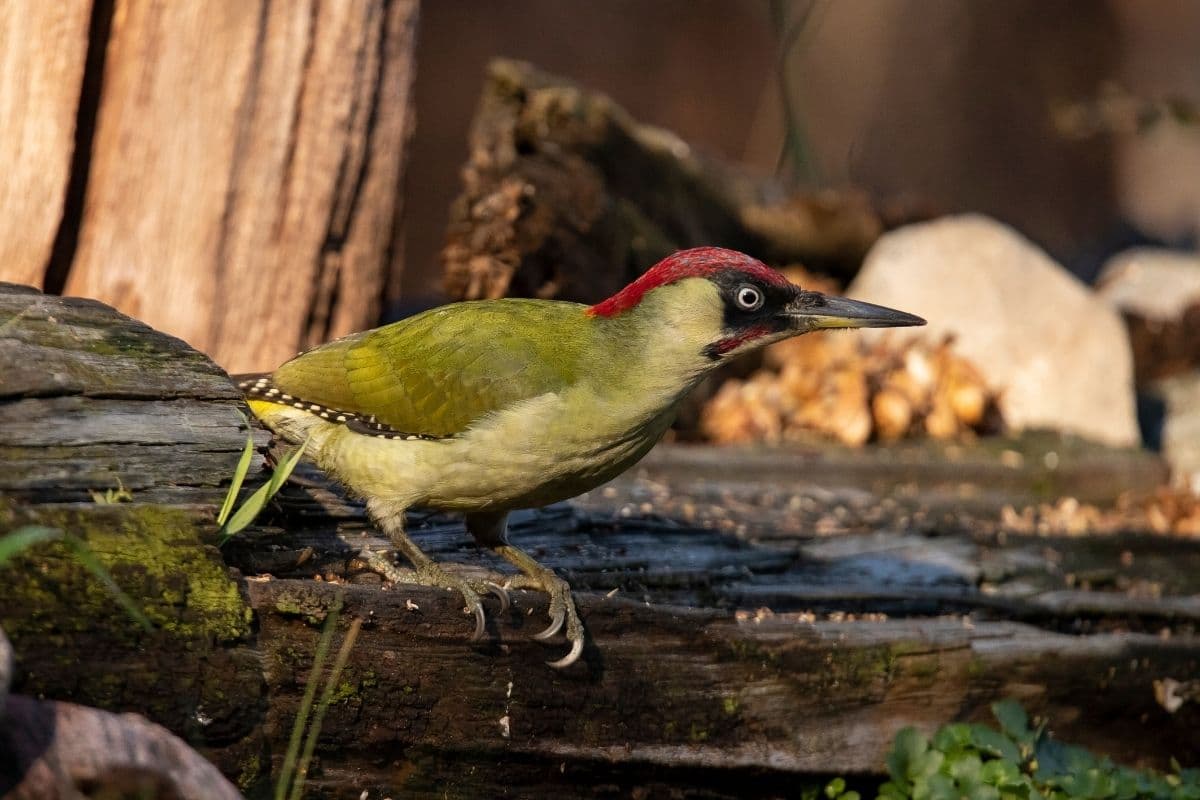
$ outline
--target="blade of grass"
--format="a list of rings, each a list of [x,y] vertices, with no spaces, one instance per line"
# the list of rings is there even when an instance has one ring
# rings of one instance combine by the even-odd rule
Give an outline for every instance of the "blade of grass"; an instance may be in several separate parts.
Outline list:
[[[315,696],[318,684],[341,610],[343,599],[343,593],[339,590],[328,613],[316,648],[305,691],[300,704],[290,737],[279,779],[276,783],[274,796],[276,800],[285,800],[294,775],[304,733]]]
[[[258,489],[235,511],[221,530],[217,546],[223,546],[235,535],[254,521],[266,504],[279,490],[295,468],[304,452],[311,437],[309,437],[299,446],[290,452],[276,468],[269,481]]]
[[[218,525],[224,525],[233,509],[236,499],[239,494],[253,457],[254,448],[253,433],[249,432],[247,438],[245,446],[233,476],[232,481],[217,519]]]
[[[27,549],[43,542],[57,540],[63,538],[63,532],[58,529],[42,526],[28,525],[17,529],[0,538],[0,565]]]
[[[296,771],[296,779],[288,800],[300,800],[307,776],[308,769],[319,735],[325,713],[333,699],[341,673],[344,668],[362,625],[362,618],[356,618],[352,623],[342,643],[324,687],[306,737]]]

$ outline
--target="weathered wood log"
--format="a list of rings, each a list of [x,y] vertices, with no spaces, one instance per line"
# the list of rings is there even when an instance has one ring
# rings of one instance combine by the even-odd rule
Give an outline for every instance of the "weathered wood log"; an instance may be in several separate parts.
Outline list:
[[[0,15],[0,130],[0,163],[4,164],[5,177],[0,186],[0,279],[41,286],[63,215],[75,138],[76,119],[88,50],[88,32],[93,3],[89,0],[60,3],[29,3]]]
[[[0,531],[32,524],[52,526],[81,538],[156,627],[150,634],[137,627],[62,543],[43,545],[0,566],[0,618],[17,650],[17,692],[74,700],[116,711],[137,710],[196,744],[241,742],[237,753],[247,759],[258,752],[263,683],[252,645],[251,612],[212,542],[212,506],[219,504],[247,437],[238,393],[220,369],[184,343],[123,316],[96,301],[49,296],[0,283]],[[134,503],[104,503],[92,498],[122,487],[132,494]]]
[[[139,630],[65,550],[49,544],[6,564],[0,587],[0,623],[9,631],[18,660],[13,691],[121,711],[136,710],[193,744],[249,794],[260,793],[278,771],[310,673],[320,629],[339,593],[344,597],[338,631],[360,617],[364,624],[324,719],[308,790],[318,797],[593,796],[599,786],[621,793],[702,790],[715,797],[771,797],[830,772],[876,772],[897,728],[985,718],[990,701],[1016,695],[1059,735],[1127,761],[1162,765],[1172,754],[1186,761],[1200,748],[1200,705],[1187,700],[1170,711],[1155,700],[1155,681],[1188,681],[1200,668],[1199,543],[1141,536],[1054,538],[1009,535],[994,525],[998,504],[1045,490],[1043,470],[1005,466],[1003,453],[962,450],[763,453],[672,448],[655,455],[644,472],[594,492],[580,504],[517,515],[512,538],[574,584],[590,638],[581,665],[560,673],[544,665],[560,649],[531,640],[547,616],[544,596],[514,591],[512,610],[489,621],[487,640],[471,645],[460,601],[448,592],[405,585],[384,588],[355,558],[363,547],[385,548],[358,504],[341,497],[305,467],[260,523],[217,552],[213,513],[245,437],[231,386],[216,368],[180,343],[89,301],[64,300],[10,289],[0,292],[0,457],[19,452],[25,471],[0,472],[0,535],[29,521],[58,527],[81,536],[156,625],[153,634]],[[1118,483],[1151,483],[1162,466],[1155,460],[1055,447],[1064,486],[1092,487],[1094,500],[1111,499]],[[475,548],[460,522],[417,513],[410,525],[421,546],[452,569],[496,576],[508,568]],[[91,503],[86,489],[113,488],[116,476],[133,492],[134,503]],[[921,516],[926,497],[943,497],[941,510]],[[973,499],[948,521],[953,495]],[[1024,463],[1046,465],[1031,448]]]
[[[703,157],[670,132],[639,124],[610,99],[521,63],[501,60],[491,63],[471,133],[463,192],[453,205],[443,257],[446,291],[455,299],[518,295],[595,302],[612,293],[673,249],[703,245],[724,245],[785,264],[800,261],[845,276],[852,275],[882,228],[880,217],[862,196],[851,193],[796,197],[780,203],[779,188],[757,182]]]
[[[104,300],[190,342],[233,371],[268,369],[304,348],[377,323],[387,283],[400,278],[399,219],[404,158],[409,129],[418,0],[378,0],[350,4],[223,1],[200,5],[114,0],[97,3],[38,4],[36,13],[9,14],[0,31],[6,66],[0,118],[10,120],[8,141],[19,147],[0,197],[16,199],[0,228],[0,278],[42,285],[50,249],[60,231],[53,289]],[[82,73],[90,19],[94,36],[87,80]],[[69,183],[78,195],[64,213],[64,192]],[[48,87],[24,103],[26,80],[32,91]],[[78,151],[70,176],[66,175],[73,149]],[[73,139],[77,110],[83,127]]]
[[[135,714],[115,714],[66,703],[12,697],[0,725],[0,752],[6,756],[0,769],[0,795],[11,800],[68,800],[83,796],[172,798],[176,800],[239,800],[243,795],[211,764],[167,730]]]
[[[610,769],[635,786],[654,780],[682,786],[726,785],[727,796],[774,797],[788,782],[833,771],[876,772],[896,730],[911,723],[928,730],[949,719],[986,719],[989,701],[1014,695],[1051,720],[1055,733],[1134,761],[1158,752],[1193,753],[1200,741],[1181,724],[1194,710],[1174,718],[1154,703],[1153,680],[1196,670],[1200,653],[1194,640],[1164,641],[1154,634],[1100,634],[1081,639],[1014,623],[972,622],[959,618],[851,622],[811,621],[797,614],[734,617],[724,612],[584,594],[582,607],[592,639],[582,669],[566,675],[548,673],[539,665],[547,650],[521,634],[539,626],[543,604],[533,601],[535,624],[525,620],[526,597],[519,595],[515,619],[501,621],[500,644],[465,650],[455,599],[427,591],[382,592],[357,586],[346,590],[345,614],[368,620],[341,684],[342,698],[325,719],[322,750],[330,772],[313,780],[331,796],[350,796],[345,786],[395,792],[400,774],[407,796],[497,796],[524,788],[511,783],[536,764],[538,796],[586,796]],[[286,729],[301,694],[309,660],[295,655],[314,646],[317,625],[338,588],[309,582],[267,581],[250,583],[251,601],[259,609],[275,726]],[[733,792],[727,788],[745,769],[761,770],[762,783]],[[395,758],[384,771],[374,765]]]

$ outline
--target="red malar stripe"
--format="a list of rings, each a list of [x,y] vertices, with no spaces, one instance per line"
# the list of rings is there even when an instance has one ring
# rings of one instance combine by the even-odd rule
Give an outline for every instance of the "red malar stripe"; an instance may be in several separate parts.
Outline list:
[[[739,331],[736,335],[717,341],[711,348],[717,353],[723,355],[732,351],[745,344],[772,333],[772,329],[766,325],[758,325]]]

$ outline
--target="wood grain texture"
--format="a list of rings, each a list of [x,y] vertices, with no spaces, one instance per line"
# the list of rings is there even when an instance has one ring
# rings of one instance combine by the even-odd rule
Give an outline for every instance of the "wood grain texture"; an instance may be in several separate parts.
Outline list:
[[[496,60],[489,66],[470,135],[468,160],[463,168],[463,190],[451,207],[446,246],[442,252],[446,293],[456,300],[510,295],[549,297],[593,303],[607,297],[675,249],[715,244],[745,251],[777,265],[799,262],[844,277],[852,276],[883,226],[879,214],[865,197],[849,191],[799,195],[780,201],[788,193],[776,183],[738,173],[736,168],[705,157],[669,131],[639,123],[608,97],[520,62]]]
[[[989,703],[1013,696],[1050,721],[1055,734],[1128,760],[1161,763],[1152,752],[1194,753],[1200,741],[1187,724],[1196,711],[1184,709],[1173,717],[1154,703],[1153,681],[1195,670],[1200,653],[1194,636],[1166,642],[1152,634],[1114,633],[1078,637],[1011,622],[974,622],[952,617],[837,622],[784,613],[738,618],[726,611],[583,593],[580,608],[591,638],[582,664],[568,673],[551,673],[541,662],[554,652],[529,638],[541,625],[546,606],[541,598],[519,592],[513,614],[499,620],[483,646],[463,647],[467,622],[447,593],[402,587],[395,592],[356,586],[346,590],[342,626],[357,616],[367,620],[342,679],[342,698],[325,716],[320,753],[326,772],[312,784],[332,797],[352,797],[361,788],[418,798],[452,796],[590,797],[595,785],[628,780],[625,791],[657,782],[711,791],[713,797],[778,797],[783,786],[828,773],[878,772],[899,728],[913,724],[927,733],[949,720],[989,720]],[[260,620],[273,730],[285,729],[300,700],[320,625],[338,587],[307,581],[252,581],[247,588]],[[541,764],[540,786],[521,773],[528,763]],[[746,770],[758,774],[752,785],[735,788]]]
[[[401,267],[393,256],[409,110],[417,0],[377,0],[359,3],[277,3],[228,0],[203,4],[116,0],[78,249],[65,292],[98,298],[182,338],[233,371],[271,368],[306,346],[376,323],[386,280]]]
[[[10,284],[0,283],[0,416],[0,492],[41,502],[90,500],[89,491],[126,486],[141,501],[219,503],[224,493],[221,482],[230,476],[245,441],[240,395],[220,368],[176,338],[158,332],[91,299],[53,297]]]
[[[91,0],[72,0],[68,2],[27,2],[8,5],[0,17],[0,134],[0,164],[4,164],[0,192],[0,279],[40,287],[63,213],[74,143],[76,118],[87,53],[88,28],[92,9]]]

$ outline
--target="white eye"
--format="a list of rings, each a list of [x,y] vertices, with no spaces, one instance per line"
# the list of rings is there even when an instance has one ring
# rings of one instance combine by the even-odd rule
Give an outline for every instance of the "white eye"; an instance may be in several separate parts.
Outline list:
[[[743,310],[752,311],[759,309],[763,304],[764,300],[763,293],[756,287],[749,285],[741,285],[736,291],[735,296],[735,300],[738,306]]]

